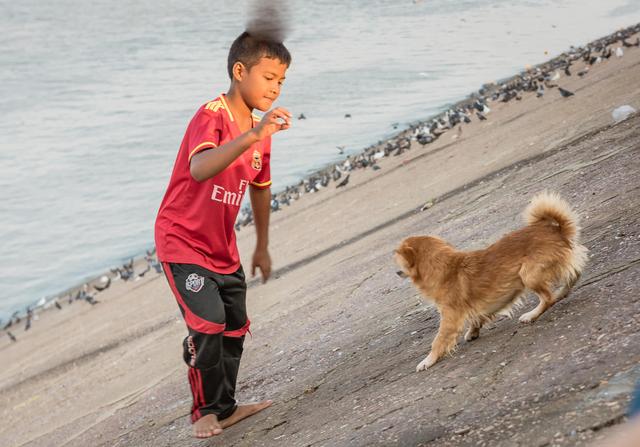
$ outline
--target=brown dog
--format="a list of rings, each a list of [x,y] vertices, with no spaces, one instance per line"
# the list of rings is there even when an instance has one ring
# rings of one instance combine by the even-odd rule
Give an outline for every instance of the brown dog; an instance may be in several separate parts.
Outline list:
[[[466,252],[458,251],[443,240],[429,236],[419,236],[406,238],[396,251],[396,261],[402,269],[398,274],[409,277],[423,295],[434,302],[441,316],[440,326],[429,354],[417,367],[417,372],[433,365],[445,354],[454,350],[465,321],[470,323],[465,339],[469,341],[478,337],[480,329],[484,323],[491,321],[499,314],[511,315],[513,306],[518,303],[525,290],[530,290],[537,294],[539,302],[536,308],[522,315],[519,321],[527,323],[533,322],[552,305],[566,296],[578,279],[587,260],[587,249],[579,243],[578,219],[567,203],[556,194],[544,192],[534,197],[524,213],[527,226],[506,235],[486,249]],[[559,285],[559,291],[553,291]]]

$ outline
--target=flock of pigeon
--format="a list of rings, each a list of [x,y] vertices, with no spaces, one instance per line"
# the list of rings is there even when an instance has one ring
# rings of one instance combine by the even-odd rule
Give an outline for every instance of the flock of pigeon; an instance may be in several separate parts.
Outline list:
[[[422,146],[430,145],[446,132],[456,129],[452,139],[460,137],[464,124],[470,123],[474,120],[485,121],[491,110],[488,104],[492,102],[508,103],[513,100],[519,101],[527,94],[534,94],[538,98],[553,94],[554,89],[562,98],[569,98],[575,93],[559,85],[560,78],[574,76],[585,77],[594,66],[605,62],[612,57],[623,57],[625,49],[640,47],[640,36],[631,42],[630,37],[640,31],[640,24],[638,24],[597,40],[583,47],[571,47],[570,50],[543,64],[526,70],[506,80],[497,83],[485,85],[479,90],[432,119],[412,126],[395,137],[368,147],[360,154],[347,157],[344,161],[330,166],[313,174],[294,185],[272,196],[271,209],[275,212],[297,200],[303,195],[317,192],[335,183],[335,188],[343,188],[349,183],[350,171],[357,169],[381,170],[377,162],[382,158],[399,155],[411,148],[413,140]],[[237,230],[254,222],[250,206],[245,206],[241,211],[235,226]],[[344,146],[337,146],[339,153],[344,154]],[[308,119],[302,113],[297,119]],[[579,63],[580,69],[574,69]],[[344,118],[351,118],[348,113]]]
[[[152,270],[157,274],[162,273],[162,267],[155,256],[155,248],[152,250],[147,250],[144,258],[147,264],[143,270],[135,272],[133,259],[119,267],[110,270],[113,276],[105,275],[90,283],[84,283],[81,287],[62,296],[56,297],[50,300],[42,299],[34,305],[27,306],[24,313],[16,311],[12,314],[7,322],[1,328],[6,332],[11,341],[16,342],[18,338],[10,331],[13,330],[24,321],[24,331],[30,330],[33,322],[37,319],[35,312],[54,306],[59,310],[63,309],[63,303],[70,305],[77,301],[84,301],[92,306],[100,303],[94,296],[110,287],[112,281],[122,280],[125,281],[138,281]]]

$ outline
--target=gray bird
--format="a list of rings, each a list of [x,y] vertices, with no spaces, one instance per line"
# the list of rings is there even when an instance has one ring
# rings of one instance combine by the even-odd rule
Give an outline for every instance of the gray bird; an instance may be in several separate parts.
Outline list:
[[[559,91],[563,98],[564,97],[569,97],[574,95],[574,93],[568,90],[564,89],[560,87],[558,87]]]
[[[349,180],[350,174],[349,174],[335,187],[338,188],[343,187],[347,185]]]

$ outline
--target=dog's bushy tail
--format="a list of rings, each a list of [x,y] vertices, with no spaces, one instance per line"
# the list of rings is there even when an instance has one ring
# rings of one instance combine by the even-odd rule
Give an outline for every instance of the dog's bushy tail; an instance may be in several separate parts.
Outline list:
[[[578,217],[567,202],[556,193],[545,191],[534,196],[524,212],[524,217],[526,224],[531,225],[545,221],[557,224],[561,235],[573,243],[577,245],[580,231]]]

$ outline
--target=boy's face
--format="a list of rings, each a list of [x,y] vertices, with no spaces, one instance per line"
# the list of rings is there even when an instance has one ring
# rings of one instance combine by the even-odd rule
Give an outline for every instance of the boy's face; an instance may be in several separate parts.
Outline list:
[[[238,84],[243,99],[248,106],[253,109],[257,109],[264,112],[270,110],[274,102],[279,96],[282,84],[285,79],[285,74],[288,67],[278,59],[274,59],[262,57],[257,64],[251,67],[248,71],[242,65],[240,71],[234,66],[234,76],[235,80]]]

